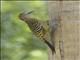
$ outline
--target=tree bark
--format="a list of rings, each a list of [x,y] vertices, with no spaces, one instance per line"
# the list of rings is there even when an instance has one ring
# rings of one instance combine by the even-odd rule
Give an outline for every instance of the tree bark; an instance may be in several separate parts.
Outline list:
[[[79,10],[79,6],[80,2],[78,1],[48,1],[48,6],[49,16],[50,20],[52,20],[56,18],[60,18],[60,25],[56,31],[54,35],[55,42],[56,52],[54,55],[52,55],[50,49],[49,52],[49,60],[80,60],[80,19],[79,12],[80,14]]]

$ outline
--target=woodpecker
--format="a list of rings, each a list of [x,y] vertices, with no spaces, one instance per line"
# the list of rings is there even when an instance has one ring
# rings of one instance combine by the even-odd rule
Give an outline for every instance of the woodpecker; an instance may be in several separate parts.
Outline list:
[[[39,19],[33,18],[29,15],[34,11],[31,11],[27,13],[25,12],[23,12],[19,14],[19,19],[23,21],[28,24],[28,25],[30,29],[33,33],[33,34],[39,38],[45,43],[46,43],[49,48],[51,49],[53,55],[55,52],[55,45],[50,42],[49,39],[50,41],[49,36],[49,24],[47,20],[45,24],[43,21],[43,23],[38,20]]]

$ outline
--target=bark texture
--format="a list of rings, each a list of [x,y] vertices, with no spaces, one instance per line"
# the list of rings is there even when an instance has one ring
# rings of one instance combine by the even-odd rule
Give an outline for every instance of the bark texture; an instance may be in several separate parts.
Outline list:
[[[48,8],[50,20],[53,20],[55,18],[59,18],[60,15],[60,25],[55,33],[55,35],[53,39],[55,39],[56,53],[57,54],[52,55],[50,49],[49,52],[49,60],[80,60],[80,17],[79,13],[80,13],[79,11],[80,9],[79,10],[80,5],[79,7],[80,2],[78,1],[48,1]]]

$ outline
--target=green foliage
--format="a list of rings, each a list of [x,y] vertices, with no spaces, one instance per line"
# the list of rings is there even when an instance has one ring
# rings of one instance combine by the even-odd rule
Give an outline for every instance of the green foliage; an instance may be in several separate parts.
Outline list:
[[[32,33],[26,24],[27,23],[25,23],[20,20],[19,19],[18,17],[19,13],[24,11],[28,12],[32,10],[36,11],[31,15],[34,17],[40,20],[47,20],[48,18],[46,2],[42,1],[22,1],[24,2],[18,1],[4,1],[0,4],[2,4],[1,15],[1,19],[2,17],[1,22],[1,51],[2,55],[1,56],[2,60],[47,60],[47,49],[46,45],[33,35]]]
[[[0,0],[3,1],[48,1],[46,0]]]

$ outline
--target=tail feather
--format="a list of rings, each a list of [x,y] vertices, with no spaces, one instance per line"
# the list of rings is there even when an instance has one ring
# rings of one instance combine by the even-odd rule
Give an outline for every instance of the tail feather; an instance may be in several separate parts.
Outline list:
[[[44,41],[52,51],[52,54],[56,53],[54,45],[53,45],[46,40]]]

